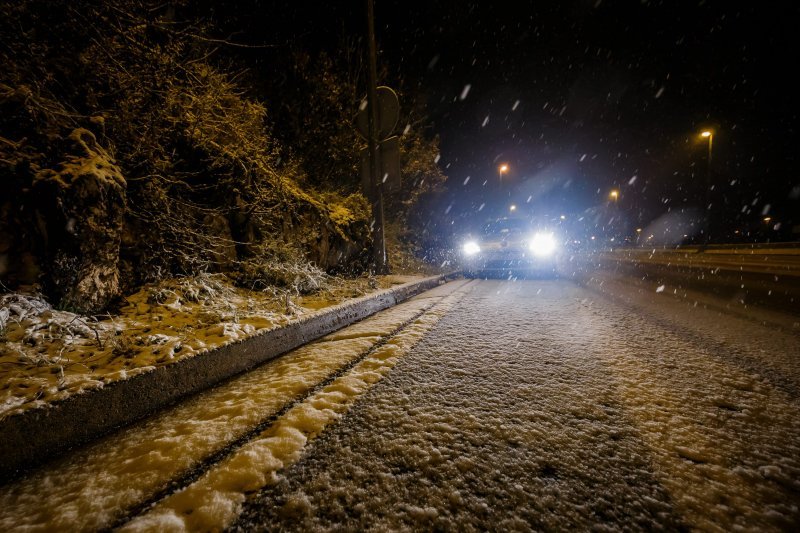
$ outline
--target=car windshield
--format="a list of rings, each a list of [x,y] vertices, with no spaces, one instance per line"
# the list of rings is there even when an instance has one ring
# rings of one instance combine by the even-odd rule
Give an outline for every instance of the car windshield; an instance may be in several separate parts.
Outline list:
[[[529,222],[521,219],[503,219],[488,223],[484,226],[483,233],[486,236],[500,236],[508,234],[515,234],[527,232],[531,230]]]

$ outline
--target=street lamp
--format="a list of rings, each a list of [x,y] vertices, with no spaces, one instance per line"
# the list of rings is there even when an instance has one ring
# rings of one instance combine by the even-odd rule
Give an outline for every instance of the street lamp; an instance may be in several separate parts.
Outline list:
[[[703,195],[705,203],[705,212],[707,224],[705,240],[707,244],[710,239],[710,213],[708,213],[709,206],[712,204],[711,194],[712,180],[711,169],[712,161],[713,131],[709,130],[703,130],[700,134],[700,138],[708,139],[708,149],[707,164],[706,181],[705,194]]]
[[[502,181],[502,176],[503,174],[508,172],[509,168],[509,167],[506,163],[502,164],[498,167],[499,177]]]
[[[616,202],[618,199],[619,195],[619,191],[617,190],[611,190],[609,194],[609,199]]]
[[[508,172],[509,168],[508,164],[504,163],[498,166],[499,184],[499,189],[502,196],[503,194],[503,185],[502,178],[503,174]],[[510,196],[510,189],[508,195]]]
[[[710,175],[710,171],[712,158],[713,134],[713,132],[709,130],[705,130],[700,133],[701,137],[708,139],[708,157],[707,159],[709,175]]]

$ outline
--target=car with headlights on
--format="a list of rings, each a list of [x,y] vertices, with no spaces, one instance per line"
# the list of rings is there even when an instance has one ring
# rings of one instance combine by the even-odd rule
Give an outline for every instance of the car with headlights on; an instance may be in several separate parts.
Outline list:
[[[507,278],[525,276],[551,276],[556,274],[556,265],[559,253],[559,242],[554,232],[540,227],[535,227],[530,221],[523,219],[502,218],[485,224],[479,231],[465,237],[460,244],[461,248],[461,261],[465,275],[469,277],[502,277]]]

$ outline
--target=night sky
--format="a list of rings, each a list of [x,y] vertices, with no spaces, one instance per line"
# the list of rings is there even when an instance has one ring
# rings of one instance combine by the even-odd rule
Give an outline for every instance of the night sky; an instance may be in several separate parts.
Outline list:
[[[800,224],[800,174],[797,169],[797,87],[790,79],[800,60],[794,34],[800,27],[800,8],[792,3],[582,1],[564,2],[433,2],[375,0],[380,65],[423,99],[434,133],[441,137],[441,166],[449,176],[448,191],[439,203],[457,217],[475,217],[479,204],[521,203],[533,213],[565,213],[576,216],[608,204],[608,190],[620,189],[618,207],[632,226],[645,224],[666,213],[703,208],[708,144],[698,133],[708,127],[714,131],[711,179],[715,189],[711,214],[730,228],[758,228],[765,214],[782,223],[771,237],[790,238],[792,225]],[[253,23],[241,35],[250,42],[284,42],[335,54],[341,35],[359,35],[364,29],[364,1],[321,4],[307,1],[266,3],[252,1]],[[508,162],[511,171],[498,183],[497,165]]]

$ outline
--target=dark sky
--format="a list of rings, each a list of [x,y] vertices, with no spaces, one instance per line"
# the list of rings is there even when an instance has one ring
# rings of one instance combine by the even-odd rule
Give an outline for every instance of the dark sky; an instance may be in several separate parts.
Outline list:
[[[758,222],[765,212],[789,226],[800,223],[800,173],[797,169],[797,86],[792,80],[800,60],[795,32],[800,31],[800,8],[793,2],[567,1],[533,2],[482,2],[374,0],[381,65],[419,93],[442,144],[440,164],[450,178],[445,202],[455,214],[471,213],[498,192],[497,164],[505,161],[511,166],[502,193],[536,210],[575,213],[604,204],[612,186],[621,189],[619,207],[636,223],[649,221],[670,209],[701,207],[707,171],[707,142],[697,135],[704,128],[714,129],[712,179],[716,192],[714,214],[734,225]],[[258,40],[259,23],[269,30],[265,39],[285,40],[334,53],[341,34],[358,34],[364,30],[364,2],[292,2],[264,3],[251,0],[256,6],[248,38]]]

